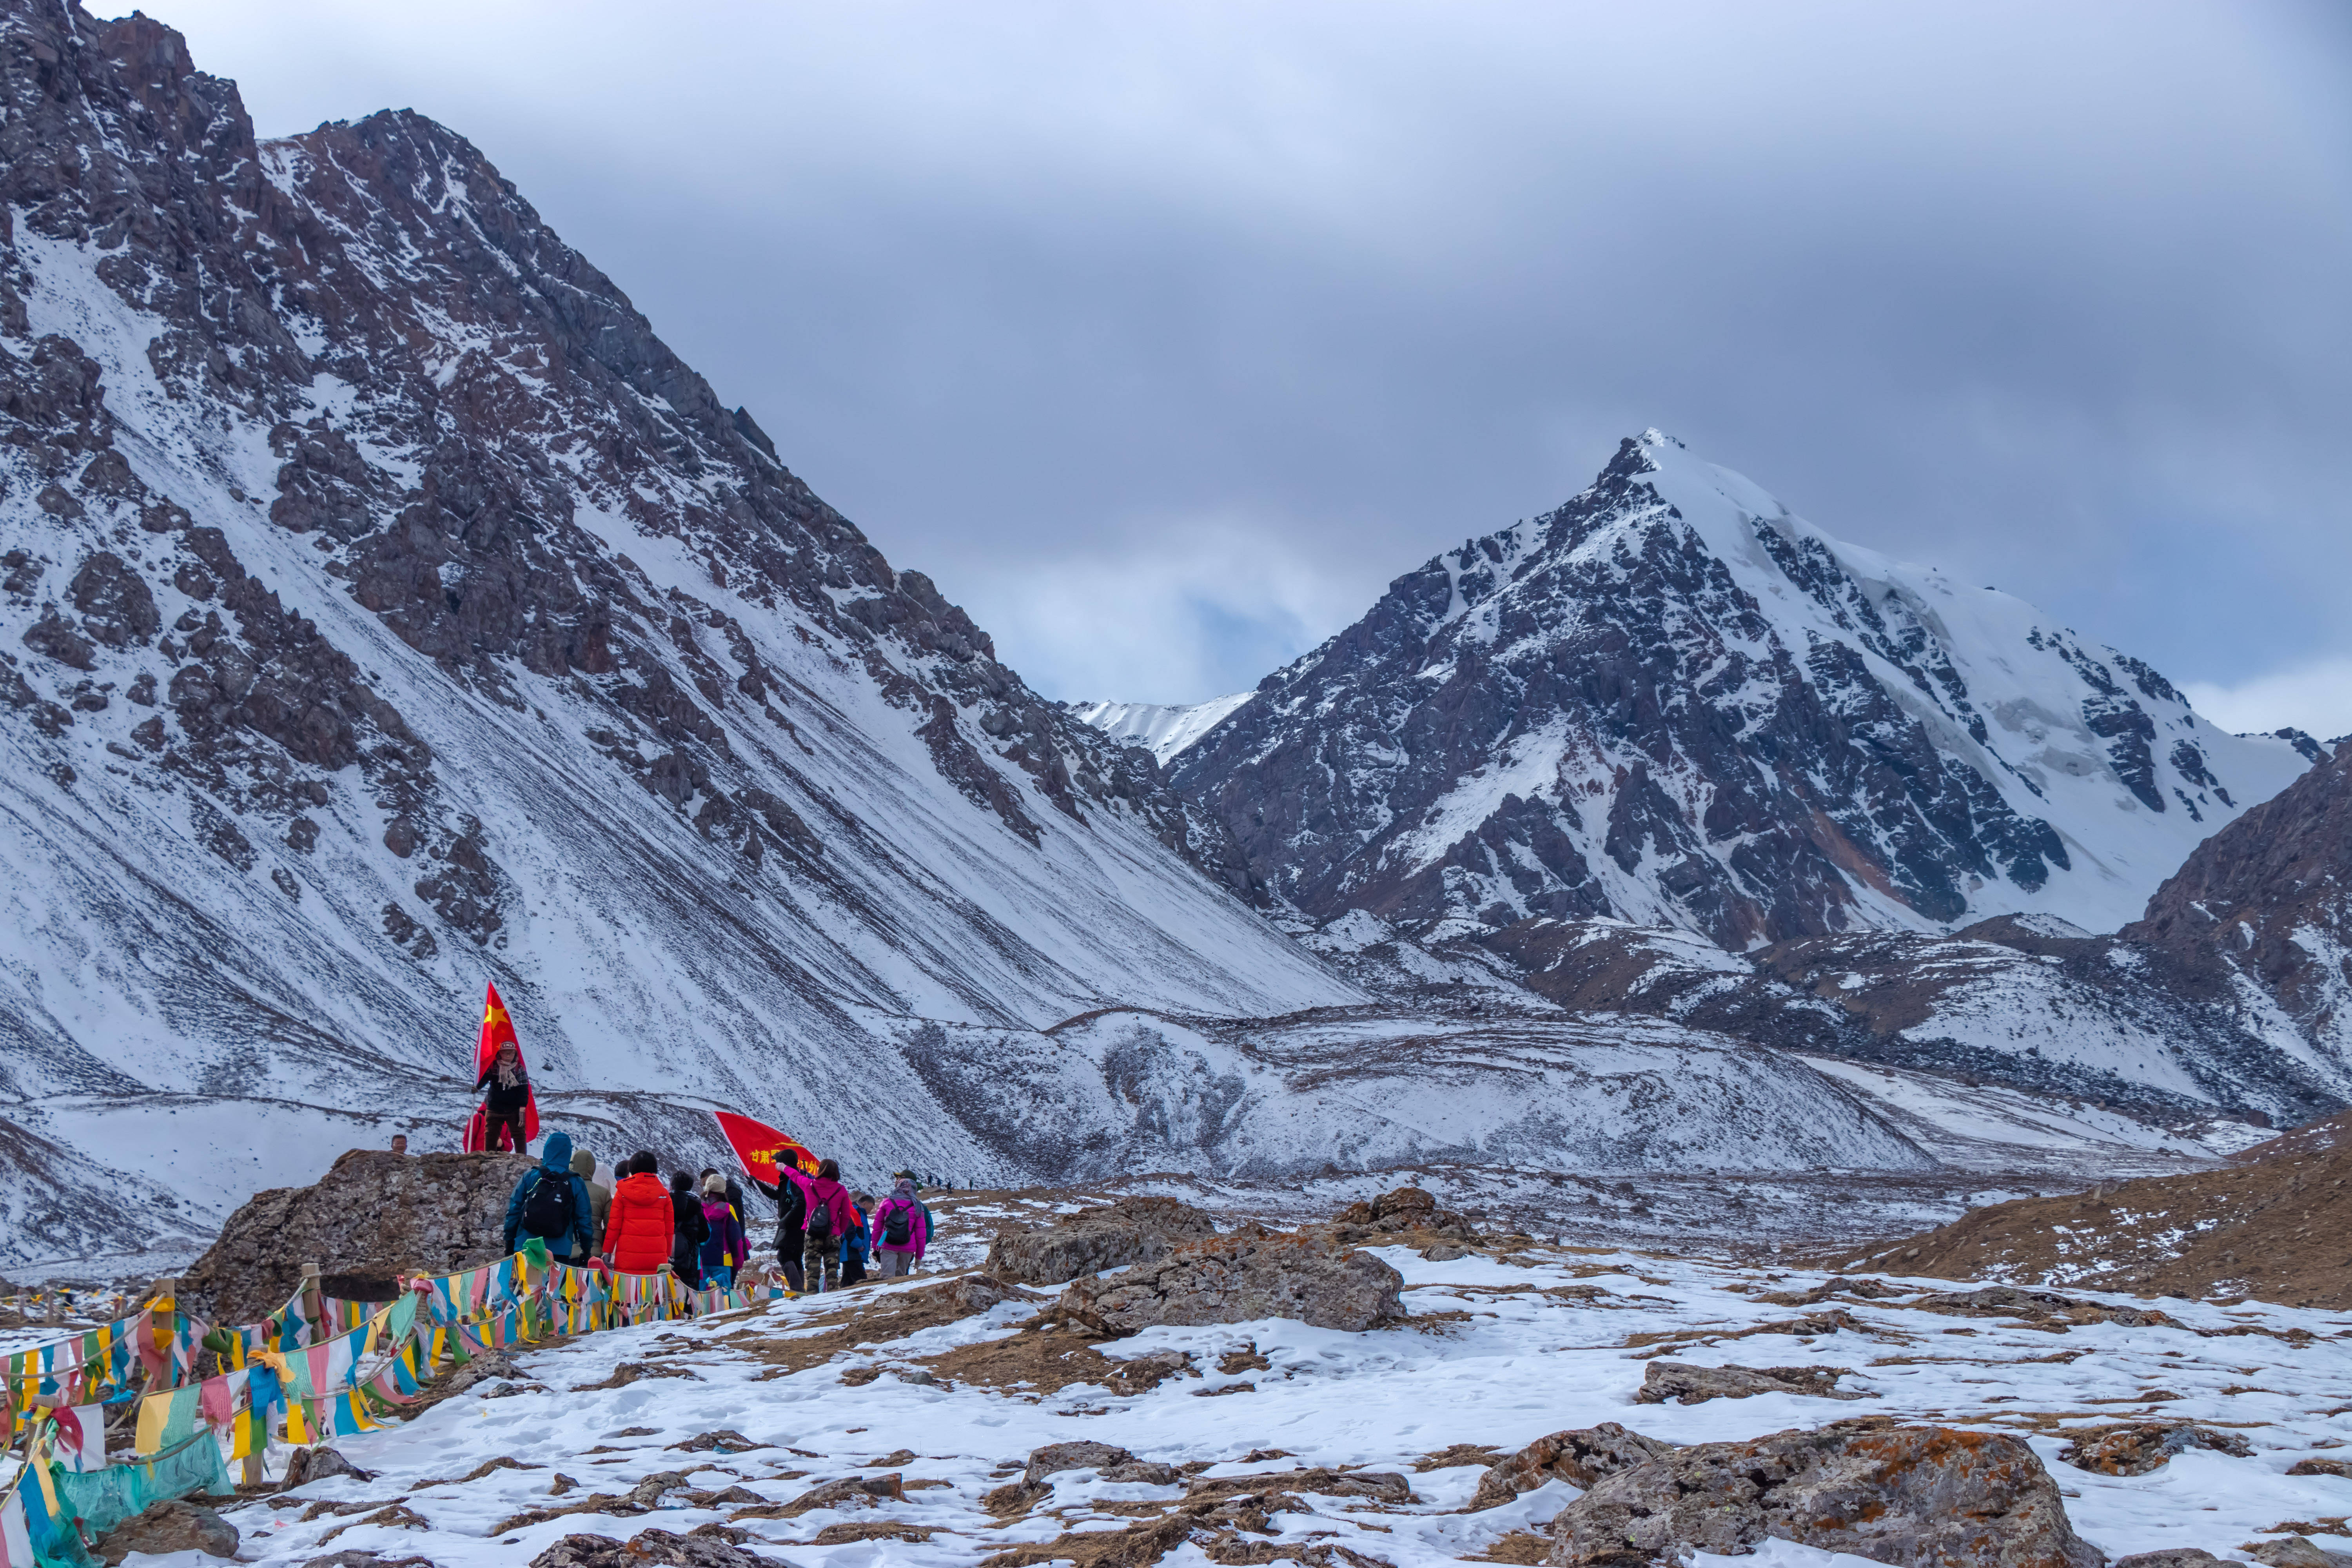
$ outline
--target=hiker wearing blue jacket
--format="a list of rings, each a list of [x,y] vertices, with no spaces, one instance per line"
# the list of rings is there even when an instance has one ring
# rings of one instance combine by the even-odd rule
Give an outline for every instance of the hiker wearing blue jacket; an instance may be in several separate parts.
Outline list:
[[[592,1200],[584,1181],[572,1171],[572,1145],[568,1134],[559,1131],[546,1137],[540,1164],[523,1176],[510,1196],[504,1223],[504,1246],[510,1254],[529,1237],[541,1239],[555,1260],[587,1267],[596,1251]]]

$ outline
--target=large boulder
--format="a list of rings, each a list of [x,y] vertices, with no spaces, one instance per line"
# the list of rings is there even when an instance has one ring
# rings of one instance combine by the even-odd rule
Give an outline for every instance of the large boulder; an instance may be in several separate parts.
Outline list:
[[[1480,1511],[1510,1502],[1517,1496],[1557,1479],[1588,1490],[1603,1477],[1673,1452],[1674,1445],[1643,1436],[1611,1421],[1591,1428],[1565,1430],[1544,1436],[1486,1470],[1467,1511]]]
[[[1167,1197],[1136,1196],[1060,1217],[1044,1227],[1010,1222],[996,1232],[984,1267],[991,1272],[1030,1284],[1060,1285],[1105,1269],[1157,1259],[1182,1242],[1209,1238],[1217,1233],[1213,1219],[1206,1212]]]
[[[1336,1252],[1311,1237],[1271,1234],[1255,1226],[1234,1235],[1187,1245],[1110,1279],[1083,1278],[1069,1285],[1058,1304],[1061,1314],[1112,1336],[1131,1334],[1158,1324],[1197,1326],[1277,1318],[1297,1320],[1311,1326],[1359,1331],[1402,1319],[1402,1277],[1382,1260],[1361,1251]]]
[[[1813,1431],[1785,1431],[1750,1441],[1696,1445],[1605,1476],[1554,1519],[1549,1563],[1562,1568],[1634,1568],[1676,1561],[1692,1550],[1719,1554],[1743,1554],[1770,1537],[1909,1568],[2100,1568],[2104,1555],[2074,1534],[2053,1481],[2023,1440],[2003,1434],[1854,1421]]]
[[[320,1263],[326,1294],[355,1300],[391,1300],[396,1293],[396,1276],[405,1272],[446,1273],[502,1257],[505,1208],[513,1188],[533,1162],[513,1153],[435,1153],[399,1156],[385,1151],[356,1150],[346,1152],[312,1186],[263,1191],[239,1208],[180,1283],[180,1300],[198,1315],[215,1322],[250,1322],[283,1306],[299,1287],[302,1263]]]
[[[1433,1194],[1417,1186],[1406,1185],[1369,1200],[1360,1200],[1334,1218],[1335,1230],[1342,1241],[1360,1241],[1384,1235],[1416,1233],[1444,1237],[1458,1241],[1476,1240],[1475,1229],[1466,1215],[1441,1207]]]

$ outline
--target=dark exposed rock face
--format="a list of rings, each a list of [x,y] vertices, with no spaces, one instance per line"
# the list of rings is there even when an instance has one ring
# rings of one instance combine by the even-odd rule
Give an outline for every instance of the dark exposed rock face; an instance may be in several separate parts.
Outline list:
[[[1364,618],[1285,669],[1171,765],[1181,790],[1215,809],[1246,850],[1252,871],[1320,921],[1359,908],[1418,931],[1451,916],[1502,926],[1525,918],[1611,916],[1694,930],[1727,947],[1968,916],[1989,884],[2007,884],[2002,899],[2080,887],[2103,900],[2102,871],[2078,867],[2059,828],[2112,865],[2121,839],[2163,838],[2158,866],[2300,765],[2282,745],[2223,736],[2193,718],[2175,689],[2143,664],[2004,608],[1999,630],[1966,627],[1952,584],[1837,547],[1736,477],[1709,468],[1654,431],[1625,443],[1591,487],[1550,514],[1467,543],[1399,578]],[[2096,804],[2074,784],[2097,778]]]
[[[1601,1478],[1553,1521],[1550,1563],[1562,1568],[1627,1568],[1675,1561],[1690,1549],[1722,1554],[1744,1553],[1769,1536],[1910,1568],[2099,1568],[2104,1556],[2073,1532],[2057,1488],[2029,1447],[2015,1436],[1939,1428],[1844,1424],[1818,1431],[1780,1433],[1748,1442],[1696,1445]]]
[[[2308,1038],[2341,1068],[2352,1064],[2352,745],[2341,747],[2281,793],[2204,841],[2152,898],[2144,917],[2119,934],[2158,951],[2179,968],[2201,994],[2239,1010],[2255,1024],[2280,1022]]]

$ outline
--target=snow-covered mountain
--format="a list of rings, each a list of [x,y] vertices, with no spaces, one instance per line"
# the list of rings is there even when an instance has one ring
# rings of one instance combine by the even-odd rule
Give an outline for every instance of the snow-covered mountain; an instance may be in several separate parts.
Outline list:
[[[1035,696],[921,574],[899,571],[788,470],[748,413],[730,409],[462,137],[404,111],[257,144],[233,85],[195,70],[178,35],[143,16],[102,22],[59,0],[5,0],[0,16],[0,1087],[15,1121],[105,1168],[170,1172],[184,1189],[226,1198],[415,1119],[460,1116],[484,981],[499,983],[550,1095],[605,1090],[738,1104],[834,1146],[890,1148],[910,1124],[950,1120],[878,1021],[916,1016],[1023,1028],[1110,1005],[1251,1016],[1358,1000],[1360,994],[1254,912],[1229,836],[1168,792],[1152,763]]]
[[[1253,695],[1247,691],[1223,696],[1197,704],[1175,705],[1104,701],[1070,704],[1072,715],[1119,742],[1148,749],[1162,766],[1196,742]]]
[[[1463,920],[1499,928],[1525,919],[1603,916],[1693,931],[1730,950],[1852,930],[1948,931],[1990,915],[2043,912],[2097,931],[2128,921],[2200,841],[2300,774],[2315,749],[2293,738],[2244,738],[2219,731],[2145,662],[2083,638],[2022,600],[1832,540],[1740,476],[1703,462],[1656,430],[1626,441],[1592,486],[1551,513],[1465,543],[1399,579],[1362,619],[1282,670],[1172,762],[1179,791],[1214,812],[1245,847],[1252,876],[1319,922],[1359,909],[1421,933]]]

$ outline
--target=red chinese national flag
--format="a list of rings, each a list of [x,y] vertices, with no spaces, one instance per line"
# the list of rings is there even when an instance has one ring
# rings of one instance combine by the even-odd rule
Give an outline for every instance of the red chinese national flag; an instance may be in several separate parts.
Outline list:
[[[736,1113],[717,1110],[714,1114],[722,1132],[751,1181],[763,1193],[773,1197],[787,1169],[813,1175],[819,1166],[818,1159],[799,1142],[769,1126]]]
[[[494,984],[488,985],[475,1067],[478,1080],[489,1069],[501,1045],[510,1043],[515,1046],[518,1063],[524,1066],[519,1037]],[[467,1152],[480,1152],[487,1148],[487,1111],[485,1103],[478,1104],[468,1122],[463,1147]],[[541,1133],[533,1085],[528,1089],[524,1117],[525,1142],[536,1141]]]

